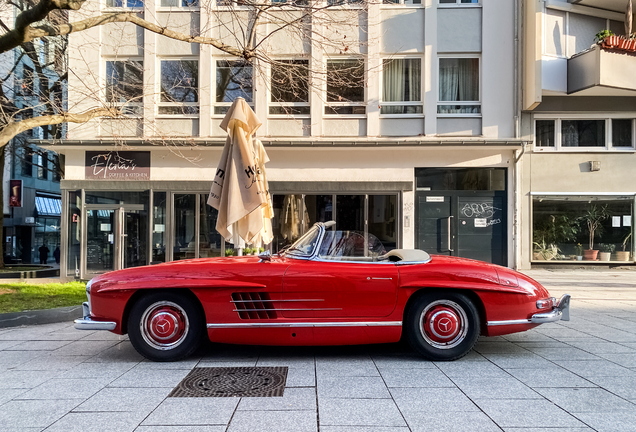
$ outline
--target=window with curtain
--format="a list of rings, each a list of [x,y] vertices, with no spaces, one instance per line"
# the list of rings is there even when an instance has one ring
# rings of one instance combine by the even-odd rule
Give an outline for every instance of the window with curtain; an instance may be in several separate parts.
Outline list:
[[[438,114],[481,114],[481,106],[479,102],[479,58],[439,58],[439,93]]]
[[[383,61],[382,76],[382,82],[383,86],[382,91],[381,114],[419,114],[423,113],[422,99],[421,94],[421,59],[386,59]]]
[[[561,145],[564,147],[605,147],[605,120],[562,120],[561,125]]]
[[[364,61],[360,59],[337,59],[337,60],[327,60],[327,100],[328,104],[325,108],[325,114],[366,114],[366,109],[363,104],[364,100]]]
[[[169,114],[186,115],[199,113],[198,98],[198,60],[161,60],[161,70],[160,85],[161,96],[158,114]]]
[[[309,64],[308,60],[278,60],[272,62],[271,69],[271,85],[269,114],[287,114],[306,115],[310,114],[309,97]]]
[[[214,114],[224,115],[228,110],[234,100],[238,97],[244,98],[248,104],[253,105],[253,68],[251,64],[245,61],[240,60],[236,61],[218,60],[216,63],[216,101],[214,109]]]

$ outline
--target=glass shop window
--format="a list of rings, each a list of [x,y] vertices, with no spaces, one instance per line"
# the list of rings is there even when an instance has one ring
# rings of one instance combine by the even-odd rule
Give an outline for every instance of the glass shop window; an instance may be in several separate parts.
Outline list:
[[[533,196],[532,261],[581,261],[588,262],[611,261],[633,261],[633,215],[634,197],[556,196]]]

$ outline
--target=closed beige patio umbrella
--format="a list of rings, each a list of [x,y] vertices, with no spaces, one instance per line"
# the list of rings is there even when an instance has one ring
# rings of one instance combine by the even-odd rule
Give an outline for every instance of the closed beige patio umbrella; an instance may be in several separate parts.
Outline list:
[[[273,217],[273,210],[265,176],[264,165],[269,160],[261,142],[251,137],[262,124],[243,98],[237,98],[219,126],[228,134],[221,158],[218,166],[207,203],[219,212],[216,227],[217,231],[228,241],[237,245],[239,237],[247,244],[260,243],[268,243],[272,240],[271,217]]]

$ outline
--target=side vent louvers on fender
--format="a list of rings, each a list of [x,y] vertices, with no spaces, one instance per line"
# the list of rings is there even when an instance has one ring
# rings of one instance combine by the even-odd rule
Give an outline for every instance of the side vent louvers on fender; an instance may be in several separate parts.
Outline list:
[[[240,292],[238,293],[232,293],[232,302],[241,319],[277,319],[277,314],[268,293],[252,292]]]

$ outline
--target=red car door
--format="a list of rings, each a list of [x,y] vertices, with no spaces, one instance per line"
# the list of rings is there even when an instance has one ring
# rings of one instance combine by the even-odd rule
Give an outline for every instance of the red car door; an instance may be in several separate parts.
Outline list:
[[[291,264],[283,277],[283,317],[295,318],[383,317],[386,317],[394,310],[397,299],[398,275],[397,266],[389,263],[326,262],[324,261],[290,260]]]

